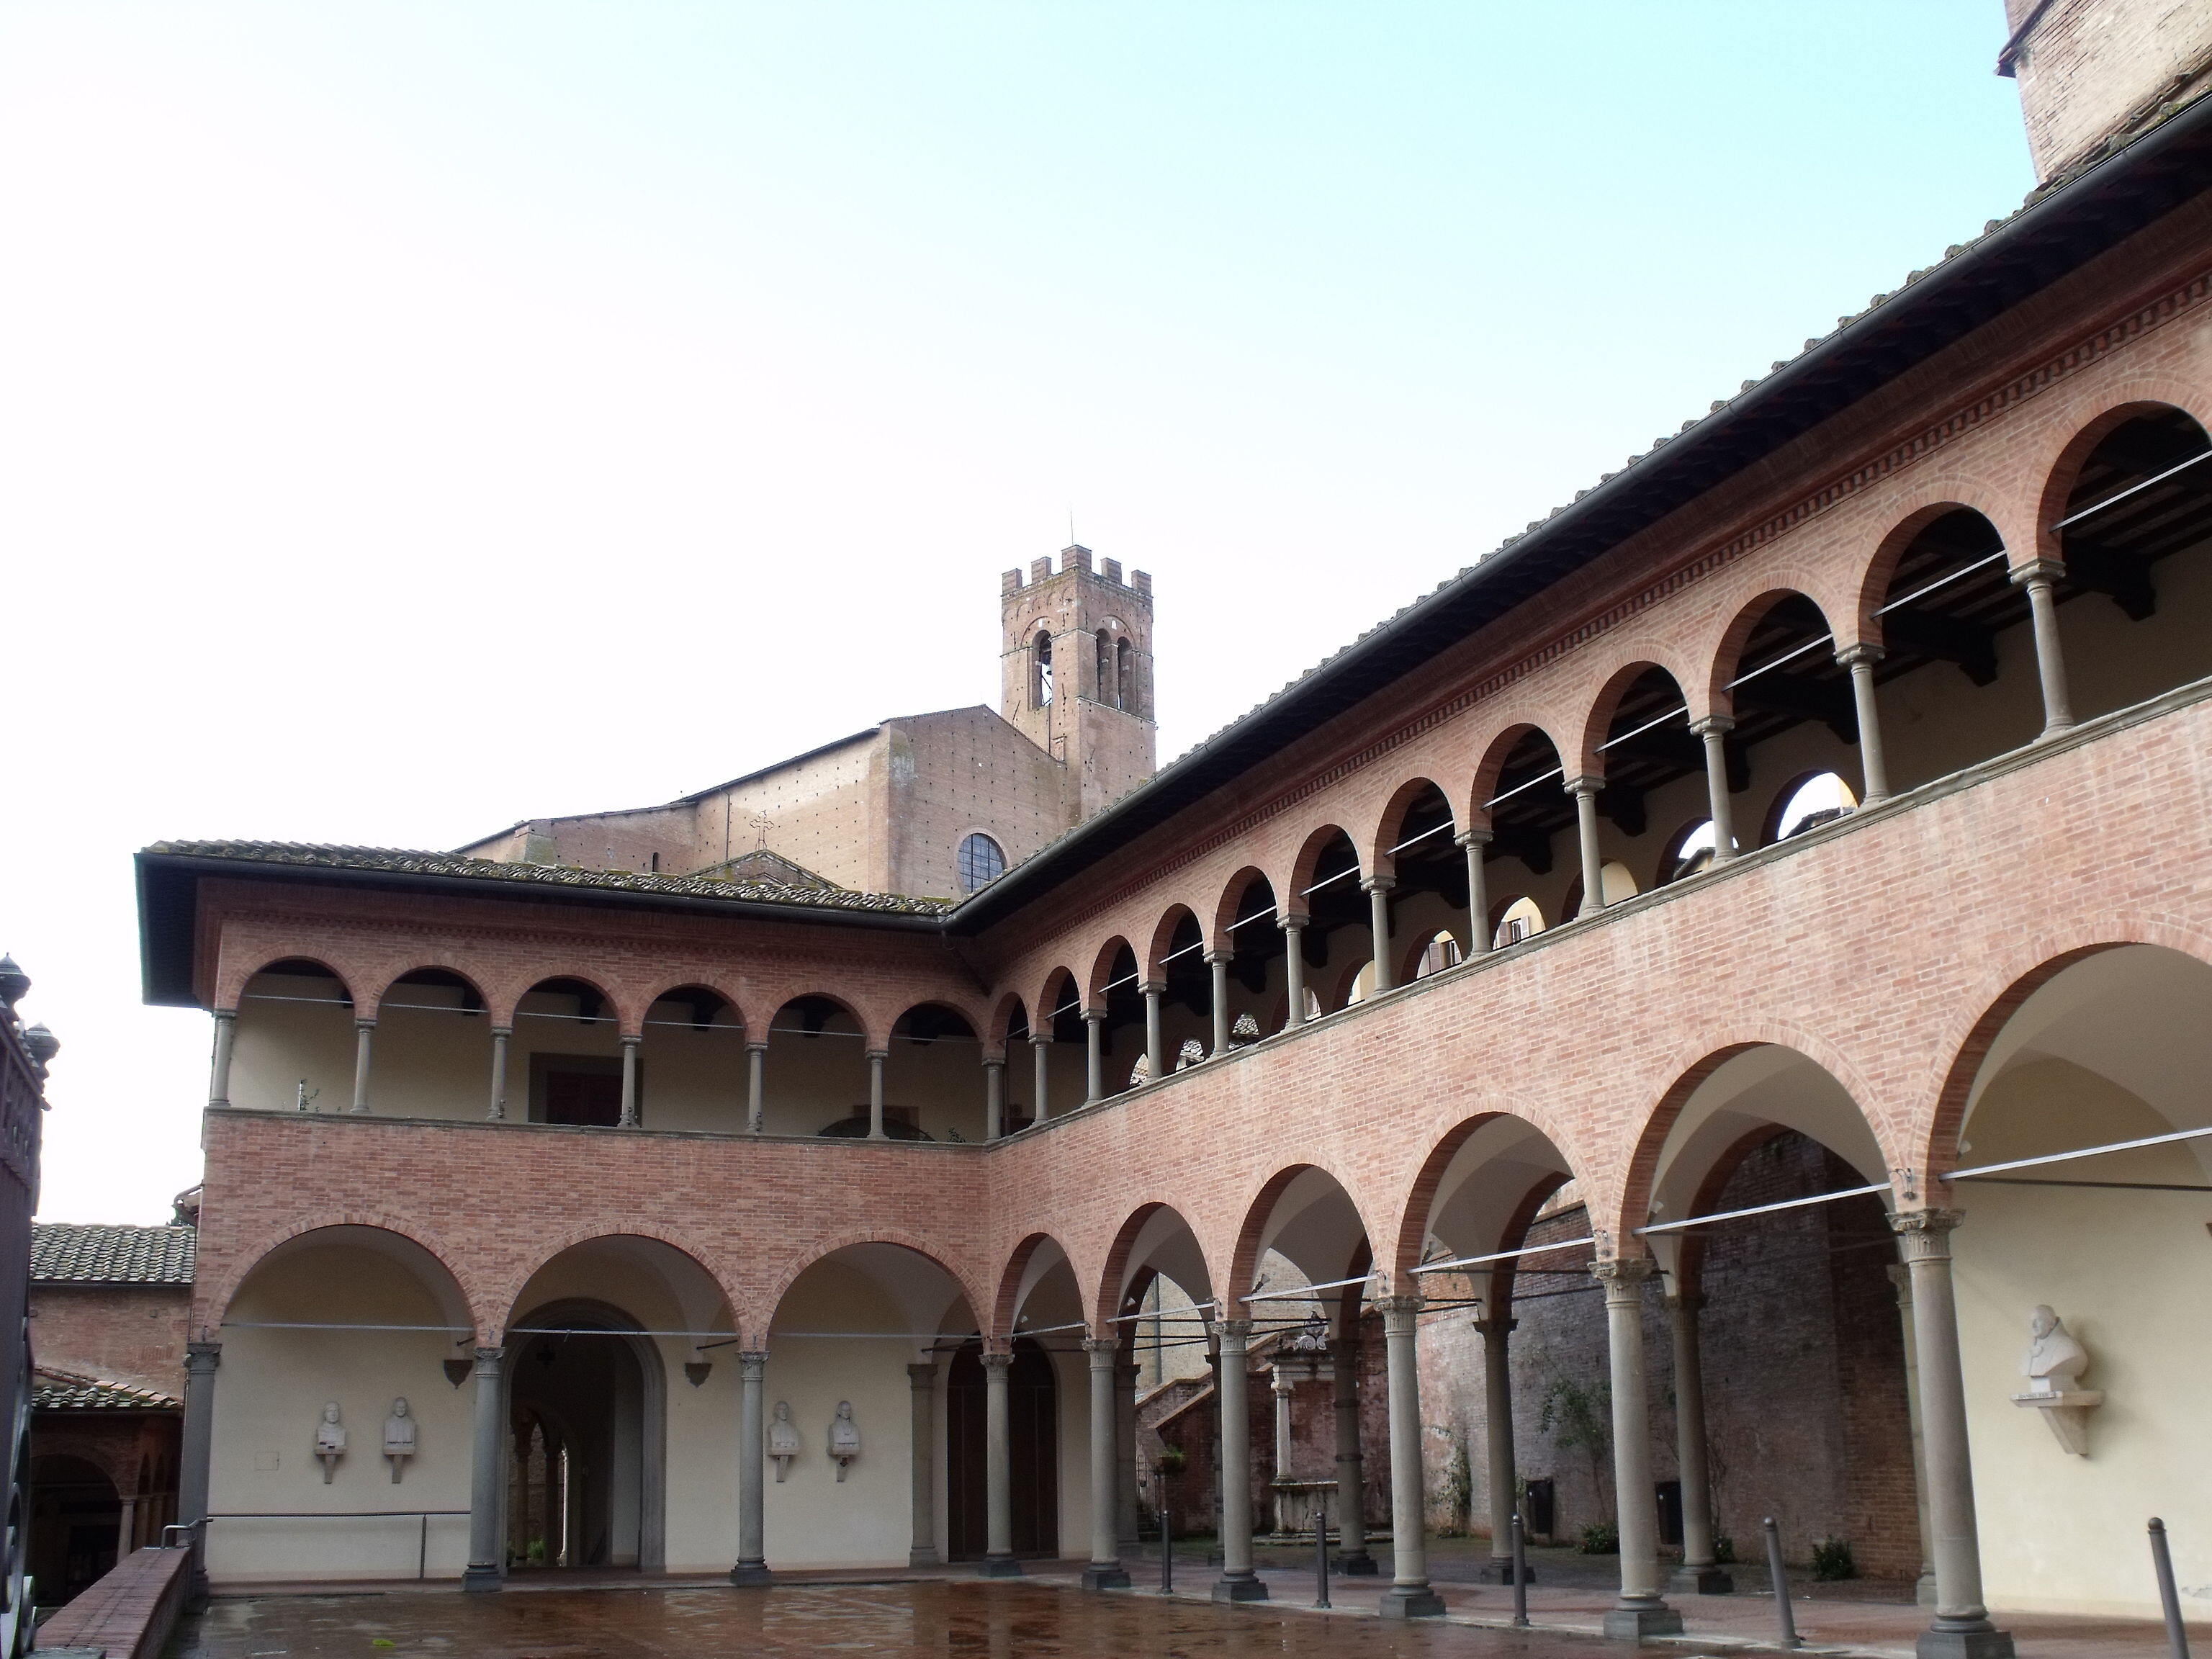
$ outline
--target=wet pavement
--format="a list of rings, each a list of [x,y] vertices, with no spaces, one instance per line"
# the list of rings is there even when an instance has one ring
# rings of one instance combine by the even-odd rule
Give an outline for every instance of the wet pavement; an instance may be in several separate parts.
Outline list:
[[[787,1584],[767,1590],[703,1588],[539,1591],[507,1595],[367,1594],[220,1599],[181,1632],[169,1659],[631,1659],[729,1655],[786,1659],[836,1654],[880,1655],[890,1659],[1259,1659],[1260,1656],[1308,1656],[1312,1659],[1603,1659],[1692,1651],[1679,1644],[1638,1646],[1548,1632],[1516,1632],[1320,1616],[1291,1608],[1223,1607],[1145,1594],[1097,1595],[1050,1584],[939,1580],[886,1584]]]

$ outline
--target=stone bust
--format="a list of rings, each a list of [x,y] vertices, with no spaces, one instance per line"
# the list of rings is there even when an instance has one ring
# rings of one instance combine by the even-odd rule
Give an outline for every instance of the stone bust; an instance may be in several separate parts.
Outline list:
[[[2081,1344],[2065,1329],[2063,1322],[2049,1305],[2039,1305],[2033,1311],[2030,1322],[2031,1340],[2023,1359],[2022,1372],[2029,1380],[2030,1393],[2047,1395],[2079,1391],[2081,1376],[2089,1364],[2089,1355]]]
[[[340,1407],[337,1402],[332,1401],[325,1404],[315,1430],[314,1455],[322,1466],[324,1484],[331,1484],[335,1467],[346,1451],[346,1432],[340,1420]]]
[[[853,1407],[849,1401],[840,1401],[829,1429],[828,1450],[836,1467],[836,1480],[844,1481],[848,1465],[860,1454],[861,1446],[860,1432],[853,1419]]]
[[[393,1400],[391,1413],[384,1424],[383,1452],[390,1465],[392,1483],[400,1484],[405,1462],[416,1454],[417,1447],[417,1425],[404,1396]]]
[[[767,1455],[775,1462],[777,1483],[784,1482],[791,1461],[801,1451],[801,1439],[792,1418],[788,1401],[776,1402],[767,1431]]]

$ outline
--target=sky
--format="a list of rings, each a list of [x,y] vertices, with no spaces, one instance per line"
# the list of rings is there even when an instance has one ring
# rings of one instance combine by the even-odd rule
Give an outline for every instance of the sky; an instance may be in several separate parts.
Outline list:
[[[131,854],[160,838],[210,837],[448,848],[526,817],[662,801],[896,714],[995,700],[999,573],[1078,540],[1155,576],[1160,755],[1171,758],[2003,213],[2033,185],[2012,83],[1990,72],[2005,33],[2000,0],[1116,1],[282,2],[9,0],[0,36],[0,581],[16,749],[0,828],[0,943],[34,978],[21,1012],[56,1031],[42,1216],[153,1223],[196,1177],[210,1024],[204,1012],[142,1006]]]

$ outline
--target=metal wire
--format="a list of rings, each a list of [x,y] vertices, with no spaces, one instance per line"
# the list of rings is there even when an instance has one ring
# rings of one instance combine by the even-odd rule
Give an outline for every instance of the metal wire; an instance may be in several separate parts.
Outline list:
[[[1462,1268],[1596,1243],[1596,1238],[1593,1237],[1522,1247],[1519,1249],[1439,1262],[1421,1264],[1410,1270],[1415,1275]]]
[[[2208,459],[2212,459],[2212,449],[2186,459],[2170,469],[2076,513],[2052,526],[2053,531],[2064,529],[2129,497]]]
[[[1948,1182],[2113,1152],[2166,1145],[2212,1136],[2212,1127],[2203,1127],[1962,1170],[1955,1170],[1939,1178]]]
[[[1680,1231],[1698,1225],[1826,1203],[1844,1199],[1892,1191],[1890,1183],[1884,1182],[1836,1192],[1786,1200],[1773,1203],[1662,1223],[1656,1223],[1632,1230],[1637,1236]]]

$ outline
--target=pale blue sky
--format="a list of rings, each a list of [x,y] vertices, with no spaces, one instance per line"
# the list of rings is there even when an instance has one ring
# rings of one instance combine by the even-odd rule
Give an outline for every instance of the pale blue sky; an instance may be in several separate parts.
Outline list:
[[[212,836],[444,847],[528,815],[660,800],[897,713],[995,700],[997,573],[1079,538],[1157,578],[1162,757],[1174,755],[2018,202],[2031,183],[2012,83],[1990,73],[2004,32],[2000,0],[1652,0],[1613,4],[1132,4],[220,3],[15,0],[0,25],[0,544],[7,545],[18,755],[39,773],[0,818],[0,938],[39,981],[26,1009],[59,1032],[46,1213],[59,1218],[155,1219],[193,1173],[205,1016],[139,1008],[128,853],[155,837]]]

